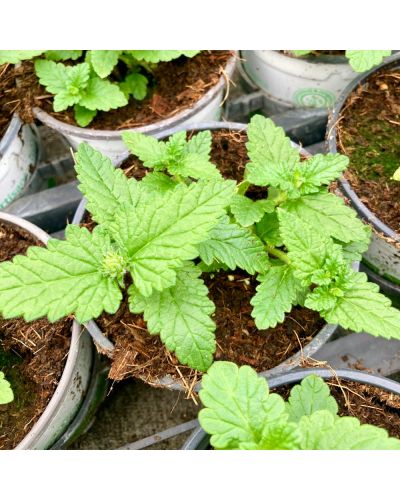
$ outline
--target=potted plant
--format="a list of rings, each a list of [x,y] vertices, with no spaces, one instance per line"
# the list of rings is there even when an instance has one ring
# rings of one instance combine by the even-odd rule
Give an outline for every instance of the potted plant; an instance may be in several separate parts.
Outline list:
[[[217,323],[221,321],[221,310],[233,308],[228,314],[245,315],[248,329],[273,332],[285,319],[285,313],[300,311],[300,327],[308,338],[326,322],[380,336],[400,338],[400,311],[391,307],[389,300],[379,293],[376,285],[367,282],[365,274],[353,270],[351,264],[368,245],[369,232],[342,200],[328,192],[328,185],[347,167],[347,158],[338,154],[319,155],[303,160],[281,129],[262,116],[254,116],[249,126],[247,147],[249,159],[242,182],[224,178],[209,158],[211,132],[198,133],[187,142],[184,130],[171,136],[167,143],[139,133],[124,132],[124,141],[151,170],[139,181],[114,168],[110,160],[86,144],[81,145],[76,156],[76,169],[92,220],[86,221],[86,227],[67,226],[65,241],[54,242],[46,249],[31,249],[27,256],[0,266],[0,312],[5,317],[21,316],[30,319],[46,316],[51,322],[73,313],[81,324],[96,318],[111,331],[121,331],[121,324],[128,325],[116,349],[123,354],[114,359],[113,378],[123,378],[139,360],[129,357],[129,343],[134,342],[136,354],[143,353],[147,361],[139,366],[143,378],[161,362],[162,374],[166,365],[185,382],[195,383],[198,375],[211,365],[216,346],[214,314],[218,300],[222,304],[215,317]],[[246,310],[234,311],[236,305],[225,299],[237,295],[247,294]],[[230,346],[229,356],[241,355],[241,349]],[[241,342],[251,334],[243,327]],[[220,322],[220,331],[226,334],[226,328]],[[65,293],[66,281],[70,291]]]
[[[391,51],[317,51],[297,50],[283,51],[261,50],[256,51],[248,50],[241,52],[243,59],[243,66],[247,75],[254,84],[267,94],[268,98],[285,108],[302,107],[332,107],[342,90],[356,77],[358,72],[364,72],[381,62],[383,57],[390,55]]]
[[[113,159],[116,164],[125,150],[121,137],[121,129],[135,129],[147,134],[156,135],[178,126],[205,121],[219,117],[224,88],[233,73],[236,57],[233,51],[125,51],[0,51],[0,62],[16,63],[22,60],[34,59],[34,67],[30,61],[25,64],[27,74],[35,73],[37,77],[30,100],[35,117],[47,125],[63,134],[75,149],[84,140]]]
[[[340,182],[341,190],[362,219],[372,228],[372,239],[371,244],[363,256],[363,263],[367,266],[368,272],[393,299],[396,303],[400,305],[400,271],[399,267],[400,247],[400,234],[399,203],[400,185],[396,178],[399,166],[400,144],[399,140],[400,98],[398,90],[398,70],[400,66],[400,59],[397,53],[383,64],[358,78],[344,90],[334,109],[328,125],[327,141],[330,152],[339,151],[348,155],[350,161],[349,166]]]
[[[399,419],[400,385],[394,381],[366,373],[353,370],[340,370],[336,372],[325,369],[308,369],[295,371],[267,380],[260,376],[249,366],[238,367],[231,362],[215,362],[204,377],[199,395],[204,407],[199,413],[200,428],[195,430],[182,449],[206,449],[211,446],[217,449],[266,450],[290,449],[313,450],[362,450],[400,449]]]
[[[79,324],[70,318],[53,325],[43,320],[26,323],[21,320],[6,320],[0,316],[0,426],[2,430],[0,438],[0,449],[49,449],[67,429],[79,411],[89,386],[94,352],[90,336],[82,330]],[[31,245],[39,244],[43,247],[49,240],[49,236],[39,228],[24,220],[8,214],[0,213],[0,259],[5,267],[11,263],[7,261],[12,258],[17,262]],[[9,385],[11,384],[14,395],[12,401]]]
[[[0,65],[0,210],[22,195],[29,185],[39,160],[40,142],[34,126],[23,123],[18,114],[21,108],[20,103],[14,94],[14,72],[10,65]]]

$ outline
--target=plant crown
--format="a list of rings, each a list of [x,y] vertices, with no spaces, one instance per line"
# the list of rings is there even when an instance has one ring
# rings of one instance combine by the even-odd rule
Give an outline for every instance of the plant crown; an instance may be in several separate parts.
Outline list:
[[[375,66],[379,65],[383,60],[383,59],[391,54],[391,50],[346,50],[345,53],[350,65],[354,71],[361,73],[367,71]],[[294,55],[300,57],[308,55],[312,53],[312,50],[293,50],[289,51]]]
[[[0,370],[0,405],[2,404],[6,404],[12,402],[14,398],[14,395],[9,382],[5,379],[4,373]]]
[[[177,132],[166,142],[134,132],[123,132],[124,143],[150,170],[141,181],[126,177],[122,170],[113,166],[110,160],[86,144],[81,144],[76,155],[76,167],[81,190],[87,200],[87,208],[97,225],[91,234],[85,227],[67,226],[65,241],[51,240],[46,248],[31,247],[26,256],[18,256],[0,265],[0,312],[5,318],[23,316],[27,322],[46,315],[51,322],[73,313],[79,322],[85,322],[105,312],[112,314],[119,309],[128,273],[131,283],[127,291],[131,313],[143,313],[150,334],[158,334],[169,350],[175,352],[179,361],[203,372],[211,365],[215,348],[215,324],[212,318],[215,309],[201,276],[202,272],[242,269],[260,281],[251,302],[256,326],[260,329],[275,327],[296,304],[318,311],[327,322],[388,338],[400,338],[400,313],[373,283],[369,283],[365,274],[353,270],[351,266],[369,246],[370,230],[341,199],[328,191],[329,184],[341,174],[348,164],[348,158],[339,154],[319,154],[302,161],[299,150],[294,147],[281,128],[262,116],[254,116],[249,124],[247,148],[250,161],[246,166],[244,180],[240,183],[223,179],[217,168],[210,160],[211,131],[199,132],[187,141],[185,132]],[[251,185],[266,187],[265,199],[254,201],[245,194]]]
[[[199,421],[203,429],[211,435],[210,444],[217,449],[264,450],[357,450],[400,449],[400,439],[389,437],[387,430],[368,424],[362,424],[356,417],[338,416],[338,404],[331,394],[328,384],[320,377],[313,374],[306,377],[292,388],[287,403],[279,394],[270,393],[267,381],[258,375],[255,370],[248,366],[237,367],[234,363],[222,361],[214,363],[202,379],[202,387],[199,393],[200,398],[205,407],[199,413]]]
[[[200,52],[193,50],[184,51],[166,50],[162,51],[152,50],[103,50],[15,51],[0,51],[0,64],[9,63],[15,64],[23,60],[35,58],[35,71],[41,85],[45,87],[47,91],[54,95],[53,106],[54,111],[61,112],[73,107],[76,122],[83,127],[87,126],[94,118],[98,111],[107,111],[121,107],[126,106],[131,97],[137,100],[143,100],[148,92],[149,78],[145,75],[151,75],[157,63],[164,61],[170,61],[181,56],[192,57]],[[67,65],[59,61],[68,61]]]

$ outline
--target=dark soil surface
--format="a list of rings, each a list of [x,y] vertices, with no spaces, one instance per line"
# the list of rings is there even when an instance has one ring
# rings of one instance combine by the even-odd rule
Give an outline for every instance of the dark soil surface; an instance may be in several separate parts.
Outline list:
[[[181,111],[194,105],[211,87],[215,85],[223,74],[227,62],[232,55],[232,51],[203,51],[193,58],[181,57],[173,61],[159,63],[156,67],[153,74],[146,74],[150,83],[150,93],[142,102],[131,98],[127,106],[105,112],[99,112],[88,128],[103,130],[118,130],[146,125],[172,116]],[[59,113],[53,112],[53,98],[38,82],[31,62],[24,62],[20,71],[24,75],[19,79],[25,81],[17,97],[21,102],[22,118],[26,121],[33,121],[31,110],[32,106],[39,106],[59,120],[77,126],[72,109]]]
[[[56,388],[63,371],[70,344],[70,338],[71,320],[66,320],[51,324],[44,319],[39,320],[28,323],[21,319],[4,320],[0,318],[0,371],[4,372],[14,391],[14,401],[6,405],[0,405],[0,449],[12,449],[20,442],[42,414]],[[30,245],[43,245],[26,232],[0,222],[0,262],[8,260],[19,254],[25,254]]]
[[[346,171],[345,176],[361,200],[371,211],[396,232],[400,232],[400,182],[390,179],[400,164],[400,70],[385,68],[370,77],[366,85],[360,86],[351,95],[345,105],[338,123],[338,150],[350,157],[350,168]]]
[[[250,302],[258,282],[243,271],[217,273],[212,279],[209,274],[203,276],[210,290],[210,297],[216,305],[215,321],[217,325],[216,335],[217,343],[216,360],[230,360],[240,364],[249,364],[259,371],[267,370],[281,363],[310,342],[312,338],[325,324],[316,312],[295,307],[286,317],[285,322],[275,328],[261,331],[256,328],[251,314],[252,308]],[[197,381],[201,374],[180,364],[174,355],[166,350],[158,336],[150,336],[146,328],[146,323],[141,315],[130,314],[126,299],[116,315],[103,314],[96,322],[117,346],[109,378],[121,380],[129,376],[140,377],[151,384],[167,374],[184,381],[188,388]],[[211,159],[218,166],[225,177],[239,181],[243,180],[244,169],[248,159],[245,144],[247,139],[246,132],[238,131],[221,130],[213,132]],[[130,156],[122,166],[128,176],[141,179],[148,171],[137,158]],[[264,197],[268,191],[264,188],[254,188],[249,193],[254,198]],[[87,218],[86,226],[90,229],[95,224]]]

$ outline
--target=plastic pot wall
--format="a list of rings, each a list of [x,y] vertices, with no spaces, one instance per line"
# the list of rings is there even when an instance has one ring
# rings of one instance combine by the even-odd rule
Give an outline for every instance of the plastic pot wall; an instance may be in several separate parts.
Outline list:
[[[287,107],[314,107],[319,108],[332,107],[342,91],[357,75],[352,69],[344,56],[311,56],[300,58],[290,57],[277,51],[269,50],[245,50],[240,52],[243,60],[242,64],[250,80],[271,99]]]
[[[339,329],[338,325],[332,325],[326,324],[318,333],[301,351],[299,351],[279,365],[262,374],[269,377],[290,370],[298,366],[304,357],[310,357]],[[90,321],[84,325],[91,335],[100,352],[112,358],[114,347],[112,343],[103,333],[94,321]],[[180,127],[176,130],[188,130],[192,131],[211,130],[225,129],[236,130],[246,130],[247,126],[245,124],[228,122],[213,122],[209,123],[204,123],[195,127]],[[170,389],[185,390],[184,386],[179,382],[173,380],[169,375],[162,379],[150,381],[152,385]],[[80,224],[83,220],[86,213],[85,209],[86,201],[84,198],[80,204],[71,223]],[[173,132],[169,132],[162,135],[160,138],[166,138]],[[194,390],[198,391],[200,388],[200,382],[195,386]],[[303,155],[309,155],[306,151],[302,150]],[[299,148],[296,144],[292,143],[294,147]],[[358,264],[354,268],[358,270]],[[129,154],[126,152],[124,158]]]
[[[293,385],[299,383],[307,376],[311,374],[317,375],[326,380],[331,379],[334,373],[340,379],[357,382],[379,388],[396,395],[400,395],[400,384],[392,380],[365,372],[354,370],[336,370],[335,372],[325,369],[304,369],[297,370],[268,379],[269,388],[273,389],[287,385]],[[206,450],[209,446],[210,436],[199,426],[191,435],[182,447],[185,450]]]
[[[177,127],[186,127],[213,120],[219,120],[221,113],[221,104],[223,100],[227,79],[231,79],[237,60],[236,52],[229,60],[224,71],[217,84],[210,88],[207,92],[195,105],[167,118],[148,125],[129,129],[138,132],[157,137],[168,135]],[[121,131],[103,130],[98,130],[70,125],[58,120],[40,108],[34,108],[34,113],[37,118],[46,125],[62,134],[75,150],[81,142],[86,142],[99,151],[111,158],[114,164],[118,164],[122,159],[126,151],[126,147],[121,138]]]
[[[86,330],[82,330],[81,326],[75,320],[72,325],[71,344],[63,373],[56,389],[50,401],[39,419],[22,441],[18,445],[15,449],[49,449],[63,434],[74,419],[80,408],[86,394],[90,381],[94,353],[92,341]],[[7,222],[24,229],[47,245],[49,235],[36,226],[16,216],[0,212],[0,221]]]
[[[39,160],[39,155],[40,149],[38,136],[32,127],[27,124],[24,125],[17,114],[14,114],[6,131],[0,142],[0,210],[4,208],[17,198],[21,196],[28,186]]]
[[[346,179],[342,177],[339,182],[342,191],[358,214],[363,220],[371,225],[374,230],[370,246],[366,253],[363,256],[363,262],[366,266],[366,272],[372,271],[370,276],[374,281],[374,275],[378,275],[383,281],[389,281],[387,285],[391,290],[396,300],[400,300],[400,235],[390,228],[365,206]],[[334,108],[327,127],[327,142],[330,153],[337,153],[337,129],[336,125],[340,117],[341,112],[350,94],[361,85],[365,85],[370,76],[383,68],[392,69],[400,69],[400,53],[393,55],[384,63],[365,74],[359,76],[349,85],[344,90],[340,96]]]

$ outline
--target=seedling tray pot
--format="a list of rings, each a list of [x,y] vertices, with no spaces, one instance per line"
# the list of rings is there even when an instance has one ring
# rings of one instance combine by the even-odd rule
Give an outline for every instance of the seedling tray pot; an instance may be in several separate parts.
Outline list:
[[[370,224],[373,228],[373,232],[370,247],[363,255],[363,262],[366,266],[365,270],[374,282],[379,275],[379,282],[384,290],[390,287],[391,293],[399,302],[400,298],[400,234],[396,233],[373,213],[367,207],[360,199],[347,180],[343,176],[339,181],[340,188],[361,219]],[[327,131],[327,145],[331,153],[337,153],[337,125],[342,110],[350,94],[360,86],[365,84],[370,76],[383,68],[400,69],[400,54],[398,53],[388,58],[386,62],[364,74],[360,75],[343,90],[335,106],[328,122]]]
[[[204,96],[194,105],[170,117],[145,126],[128,129],[138,132],[157,137],[169,135],[172,129],[187,127],[212,120],[220,119],[225,88],[234,71],[237,59],[237,54],[233,54],[229,60],[217,84],[210,88]],[[121,131],[103,130],[98,130],[70,125],[58,120],[43,110],[37,107],[32,110],[36,118],[49,127],[56,130],[66,138],[75,150],[81,142],[86,142],[96,149],[111,158],[114,164],[119,164],[126,151],[126,147],[122,140]]]
[[[300,382],[311,373],[321,377],[325,380],[332,378],[332,376],[336,376],[340,379],[351,381],[373,386],[395,394],[400,396],[400,384],[391,379],[356,370],[345,369],[332,371],[327,369],[318,369],[311,368],[307,369],[296,370],[277,376],[268,379],[269,388],[273,389],[287,385],[292,385]],[[182,447],[185,450],[204,450],[208,448],[210,436],[199,426],[191,435]],[[265,373],[260,375],[265,377]]]

